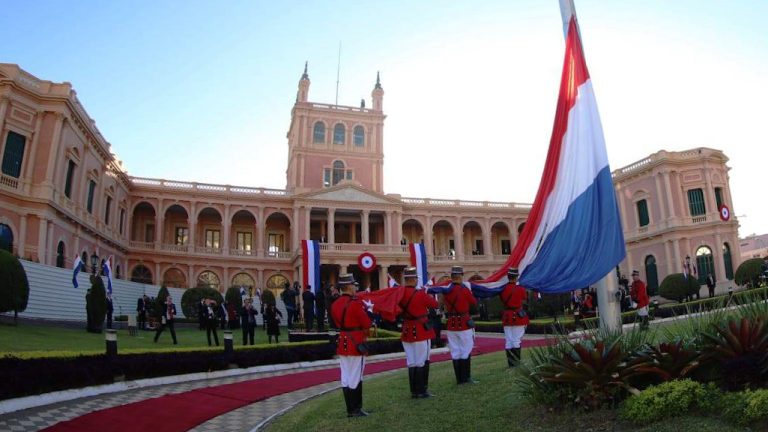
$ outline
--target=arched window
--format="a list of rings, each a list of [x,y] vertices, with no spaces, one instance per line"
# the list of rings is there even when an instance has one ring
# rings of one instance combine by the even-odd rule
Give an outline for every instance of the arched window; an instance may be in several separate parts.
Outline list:
[[[701,285],[705,284],[707,276],[711,273],[716,277],[714,266],[714,261],[711,249],[706,246],[702,246],[697,249],[696,254],[696,260],[698,272],[698,278]]]
[[[345,178],[345,166],[343,162],[338,160],[333,162],[333,166],[332,181],[332,185],[335,185]]]
[[[365,144],[365,132],[363,126],[358,126],[354,127],[353,133],[354,141],[354,145],[358,147],[363,147]]]
[[[152,284],[152,274],[150,270],[146,266],[142,265],[137,265],[133,270],[131,276],[131,281],[144,284]]]
[[[4,224],[0,224],[0,249],[3,249],[13,254],[13,239],[14,241],[13,233],[9,225]]]
[[[186,281],[186,277],[182,271],[175,268],[171,268],[166,271],[163,278],[163,281],[166,287],[183,288],[187,287]]]
[[[644,198],[636,203],[637,210],[638,214],[638,218],[639,226],[642,227],[649,225],[649,215],[647,202]]]
[[[220,280],[218,276],[214,272],[210,271],[204,271],[199,275],[197,283],[197,287],[209,287],[214,289],[219,290],[220,284]]]
[[[57,247],[56,266],[60,268],[64,268],[65,266],[65,245],[63,241],[60,241]]]
[[[266,283],[266,288],[272,291],[278,298],[285,286],[289,284],[288,279],[284,275],[280,274],[275,274],[268,279]]]
[[[645,272],[647,280],[647,289],[649,295],[656,295],[658,291],[659,286],[657,269],[655,257],[652,255],[650,255],[645,258]]]
[[[233,277],[232,282],[232,286],[245,288],[247,291],[255,286],[255,282],[253,278],[249,274],[245,273],[239,273]]]
[[[315,123],[313,133],[313,143],[325,143],[325,125],[321,122],[319,121]]]
[[[727,280],[733,280],[734,276],[733,268],[733,264],[731,255],[731,251],[730,247],[728,243],[724,243],[722,248],[725,271],[725,276]]]
[[[336,144],[341,144],[341,145],[345,144],[345,127],[342,123],[338,123],[334,126],[333,143]]]

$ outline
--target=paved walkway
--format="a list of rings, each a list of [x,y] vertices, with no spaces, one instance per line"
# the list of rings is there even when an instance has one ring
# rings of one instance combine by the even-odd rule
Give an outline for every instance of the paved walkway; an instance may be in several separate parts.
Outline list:
[[[317,370],[337,369],[337,364],[306,367],[274,372],[263,372],[224,378],[193,381],[176,384],[164,385],[142,388],[110,394],[77,399],[22,411],[0,416],[0,431],[21,432],[41,430],[60,422],[73,419],[95,411],[123,405],[167,395],[182,393],[197,389]],[[248,431],[257,430],[271,419],[303,401],[340,387],[338,380],[265,399],[215,417],[190,430],[201,432],[226,431]],[[396,369],[374,374],[366,375],[366,378],[399,373],[402,369]],[[369,358],[368,364],[391,360],[391,356],[384,358]],[[525,339],[534,343],[542,341],[544,336],[529,336]],[[490,339],[503,338],[503,335],[483,334],[477,336]]]

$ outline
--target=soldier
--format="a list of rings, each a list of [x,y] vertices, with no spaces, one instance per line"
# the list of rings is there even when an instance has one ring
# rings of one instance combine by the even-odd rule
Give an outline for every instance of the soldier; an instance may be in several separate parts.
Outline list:
[[[342,291],[342,296],[331,305],[331,316],[340,329],[337,350],[339,358],[341,373],[341,383],[348,417],[360,417],[369,415],[362,408],[362,377],[366,354],[368,350],[365,344],[371,324],[371,320],[362,301],[354,296],[355,290],[355,281],[352,274],[340,274],[338,284]],[[372,309],[372,303],[368,305]]]
[[[504,310],[502,317],[505,337],[505,349],[508,363],[508,367],[514,367],[519,361],[521,357],[521,341],[525,331],[526,327],[529,323],[529,318],[524,307],[524,301],[526,298],[526,290],[521,286],[517,285],[518,269],[511,267],[507,272],[509,282],[501,292],[500,297]]]
[[[632,275],[633,281],[630,288],[630,294],[631,298],[637,305],[637,314],[640,319],[640,329],[645,330],[648,328],[649,324],[648,310],[649,300],[645,283],[639,278],[639,270],[633,270]]]
[[[433,396],[428,390],[430,340],[435,337],[431,322],[428,316],[429,308],[438,308],[438,302],[417,285],[418,277],[416,267],[409,267],[404,270],[404,289],[403,296],[399,305],[402,310],[403,321],[401,339],[406,356],[411,394],[412,398],[427,398]]]
[[[470,318],[469,310],[471,305],[476,305],[477,301],[470,290],[463,284],[463,267],[454,265],[451,269],[451,289],[443,295],[447,321],[446,332],[457,384],[478,383],[471,378],[471,353],[474,341],[474,321]]]

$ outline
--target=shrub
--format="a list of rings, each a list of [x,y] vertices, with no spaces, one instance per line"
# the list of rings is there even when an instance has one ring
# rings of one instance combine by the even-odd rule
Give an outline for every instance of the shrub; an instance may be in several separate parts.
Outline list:
[[[739,285],[745,285],[749,284],[753,287],[757,287],[759,285],[760,277],[762,270],[763,258],[752,258],[741,263],[737,269],[735,275],[735,282]]]
[[[269,304],[276,305],[276,298],[272,290],[268,289],[264,289],[262,292],[262,299],[261,299],[263,304]]]
[[[676,273],[666,276],[660,286],[659,293],[662,297],[680,302],[687,297],[699,292],[700,288],[698,280],[694,277],[690,276],[687,278],[681,273]]]
[[[89,317],[90,328],[89,326],[88,331],[98,333],[102,331],[102,327],[105,319],[107,310],[106,293],[103,281],[99,276],[91,276],[91,283],[92,283],[90,291],[86,296],[86,309]]]
[[[25,271],[18,259],[10,253],[0,248],[0,313],[14,311],[14,322],[16,322],[18,313],[24,311],[27,306],[29,295],[29,285]]]
[[[555,317],[564,313],[564,310],[570,306],[571,301],[569,293],[548,294],[542,293],[541,298],[537,298],[534,292],[527,301],[528,310],[533,317]]]
[[[181,305],[184,316],[187,318],[195,320],[198,318],[198,305],[201,299],[210,299],[215,300],[218,304],[222,304],[222,295],[216,290],[209,287],[197,287],[185,290],[185,291],[181,299]]]
[[[635,360],[642,365],[637,368],[638,372],[653,374],[663,381],[667,381],[685,378],[698,368],[700,364],[699,360],[700,352],[695,349],[691,348],[685,346],[683,340],[671,343],[663,342],[656,346],[649,346],[639,352]]]
[[[768,322],[763,319],[757,319],[751,320],[745,317],[737,321],[731,321],[724,325],[713,325],[715,332],[703,332],[703,337],[705,344],[704,355],[701,360],[714,362],[720,375],[720,380],[724,388],[731,389],[740,389],[763,384],[768,376]]]
[[[742,418],[745,423],[751,423],[759,421],[764,421],[768,420],[768,389],[761,389],[753,391],[746,391],[744,413]]]
[[[155,304],[154,311],[158,320],[161,317],[166,303],[166,298],[170,295],[167,287],[163,284],[160,289],[155,300]]]
[[[656,386],[649,387],[638,394],[627,399],[621,408],[620,416],[632,422],[642,424],[676,416],[698,407],[698,401],[710,399],[707,394],[717,389],[709,388],[699,383],[686,379],[666,382]]]
[[[225,298],[228,304],[233,305],[237,311],[240,311],[243,305],[239,287],[232,286],[226,291]]]

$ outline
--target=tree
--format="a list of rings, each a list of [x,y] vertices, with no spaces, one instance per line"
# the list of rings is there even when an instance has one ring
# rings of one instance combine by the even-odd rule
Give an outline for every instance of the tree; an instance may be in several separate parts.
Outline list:
[[[167,297],[170,295],[167,287],[163,284],[160,289],[157,295],[155,302],[155,315],[159,320],[165,307]]]
[[[659,295],[662,297],[679,302],[688,297],[700,291],[700,284],[696,278],[690,275],[686,278],[684,274],[680,273],[674,273],[665,277],[660,286],[659,291]]]
[[[220,305],[222,301],[222,295],[216,290],[207,286],[199,286],[201,287],[191,288],[186,290],[182,296],[181,301],[182,310],[186,318],[197,319],[198,317],[198,305],[201,299],[209,299],[214,300]]]
[[[239,311],[242,307],[242,298],[240,292],[240,288],[234,286],[229,288],[226,292],[225,297],[227,303],[232,305]]]
[[[739,285],[745,285],[750,284],[752,288],[759,286],[760,278],[762,273],[763,259],[761,258],[753,258],[744,261],[739,266],[735,274],[735,282]]]
[[[91,326],[88,328],[88,332],[101,333],[104,321],[106,317],[107,309],[106,292],[104,284],[101,277],[91,275],[91,288],[88,295],[86,295],[86,306],[87,312],[90,318],[89,322]]]
[[[267,288],[262,291],[262,300],[263,304],[270,304],[274,306],[276,305],[276,298],[274,294],[271,290]]]
[[[16,325],[18,312],[23,312],[27,307],[29,295],[29,285],[25,270],[18,259],[10,253],[5,250],[0,249],[0,312],[14,311],[14,325]]]

